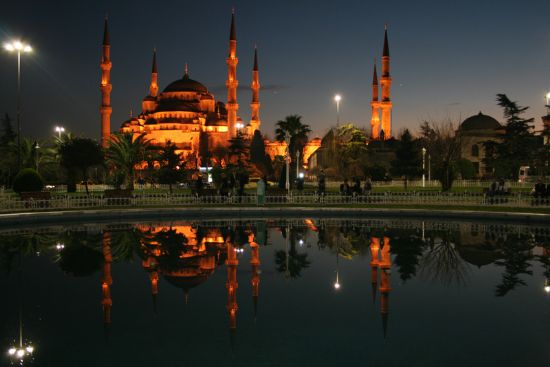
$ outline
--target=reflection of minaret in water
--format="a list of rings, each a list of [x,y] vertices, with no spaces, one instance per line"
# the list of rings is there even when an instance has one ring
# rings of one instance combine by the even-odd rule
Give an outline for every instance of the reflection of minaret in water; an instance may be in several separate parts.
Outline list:
[[[158,267],[158,263],[155,257],[149,256],[143,261],[142,266],[149,271],[149,276],[151,284],[151,292],[153,304],[153,310],[156,315],[157,313],[157,306],[158,286],[159,274]]]
[[[381,301],[381,312],[383,327],[384,338],[386,337],[389,314],[389,294],[391,290],[391,270],[390,237],[384,237],[384,243],[381,252],[381,259],[380,263],[381,273],[380,285]]]
[[[380,239],[376,237],[371,237],[370,249],[371,253],[371,260],[370,264],[371,268],[371,278],[372,294],[373,304],[375,303],[377,290],[378,278],[378,271],[379,261]]]
[[[111,265],[112,261],[111,246],[111,239],[108,233],[104,232],[102,240],[102,248],[104,259],[103,273],[102,286],[102,296],[103,318],[104,325],[106,334],[108,330],[111,323],[111,313],[112,303],[111,292],[110,288],[112,284]]]
[[[227,270],[227,281],[226,285],[228,298],[227,301],[227,308],[229,315],[229,321],[230,329],[232,332],[236,331],[237,323],[237,311],[238,307],[236,294],[238,286],[237,279],[237,269],[238,265],[237,252],[230,240],[226,240],[227,254],[227,258],[226,262]]]
[[[254,309],[254,320],[256,320],[258,303],[259,291],[260,276],[259,267],[260,263],[259,250],[259,244],[254,241],[254,235],[250,233],[249,237],[249,241],[251,252],[251,258],[250,262],[252,269],[252,278],[251,280]]]

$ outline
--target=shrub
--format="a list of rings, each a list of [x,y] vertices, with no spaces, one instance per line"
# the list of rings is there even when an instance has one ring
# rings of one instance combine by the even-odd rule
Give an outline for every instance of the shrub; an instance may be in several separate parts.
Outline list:
[[[14,180],[13,186],[13,190],[17,193],[26,192],[35,192],[42,191],[44,186],[44,182],[42,178],[34,169],[27,168],[20,171],[16,176]]]

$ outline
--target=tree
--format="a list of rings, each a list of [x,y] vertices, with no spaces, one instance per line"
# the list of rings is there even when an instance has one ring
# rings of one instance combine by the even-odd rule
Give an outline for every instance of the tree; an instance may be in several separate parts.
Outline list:
[[[407,188],[407,184],[410,177],[419,175],[422,171],[421,166],[420,150],[417,144],[413,141],[412,136],[409,130],[405,129],[401,136],[399,145],[395,153],[396,159],[391,162],[392,168],[392,174],[404,177],[405,181],[404,180],[405,189]]]
[[[497,94],[497,102],[504,110],[504,116],[507,120],[505,127],[505,131],[501,142],[489,141],[485,142],[484,146],[487,153],[484,162],[488,168],[494,169],[495,175],[510,177],[517,179],[519,172],[519,167],[525,165],[532,165],[537,149],[537,141],[532,132],[533,128],[532,124],[534,120],[533,118],[526,119],[521,117],[530,107],[523,107],[518,105],[516,101],[512,101],[504,94]]]
[[[246,163],[248,159],[249,149],[248,142],[244,138],[243,134],[239,130],[234,138],[229,139],[230,144],[228,150],[228,155],[231,163],[236,165],[240,167],[246,167]]]
[[[457,170],[456,167],[457,163],[460,158],[461,144],[460,135],[456,133],[455,126],[451,120],[440,122],[431,122],[425,121],[420,128],[420,143],[425,147],[430,158],[430,163],[432,167],[433,177],[441,183],[442,191],[449,191],[456,177]]]
[[[266,154],[265,149],[265,145],[264,138],[259,130],[255,130],[250,147],[250,162],[261,172],[263,176],[269,176],[273,171],[273,169],[269,155]]]
[[[6,113],[4,117],[1,121],[1,128],[2,134],[0,138],[0,147],[4,147],[8,146],[9,143],[14,142],[15,142],[17,135],[13,128],[12,124],[11,119],[7,113]]]
[[[146,153],[151,147],[150,140],[146,139],[144,133],[134,138],[132,133],[115,133],[112,137],[106,152],[107,159],[113,171],[116,171],[122,175],[123,175],[126,186],[129,190],[134,190],[135,173],[135,169],[138,164],[144,161],[144,157]]]
[[[172,185],[176,183],[182,179],[184,174],[183,168],[185,164],[182,160],[180,155],[176,153],[177,146],[169,141],[168,141],[164,147],[159,157],[160,169],[158,173],[159,175],[159,182],[163,184],[168,184],[170,193],[172,193]]]
[[[289,151],[292,162],[296,163],[296,153],[300,151],[300,157],[303,157],[303,149],[307,143],[308,139],[308,135],[311,131],[309,125],[302,123],[301,119],[302,117],[298,115],[291,115],[282,120],[278,121],[276,125],[275,136],[277,141],[281,142],[285,142],[287,134],[290,136]]]
[[[340,174],[344,177],[362,177],[366,175],[369,160],[368,153],[367,136],[366,131],[358,128],[351,124],[340,126],[337,133],[339,143],[336,150],[337,164]]]
[[[100,146],[96,141],[89,138],[74,138],[61,144],[59,150],[61,166],[66,169],[70,178],[73,179],[75,172],[79,171],[85,184],[87,194],[89,194],[88,181],[88,171],[90,167],[103,164],[104,160],[104,154]]]
[[[201,165],[204,166],[209,166],[210,164],[210,160],[212,157],[212,153],[210,147],[209,139],[209,135],[204,131],[201,131],[199,135],[199,156],[201,161]]]

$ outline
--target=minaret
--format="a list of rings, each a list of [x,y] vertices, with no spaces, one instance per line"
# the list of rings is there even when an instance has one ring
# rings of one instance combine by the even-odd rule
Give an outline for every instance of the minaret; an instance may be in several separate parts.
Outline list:
[[[143,113],[148,113],[152,112],[156,109],[157,105],[158,91],[159,90],[158,83],[158,75],[156,55],[156,49],[154,49],[153,52],[152,66],[151,79],[149,90],[149,95],[144,98],[142,102],[142,109]]]
[[[238,82],[236,73],[237,71],[238,58],[236,56],[236,50],[237,46],[235,22],[235,14],[233,9],[231,23],[229,45],[229,54],[226,60],[228,67],[228,78],[226,82],[226,86],[228,91],[228,100],[226,105],[227,113],[228,129],[231,137],[236,135],[237,112],[239,107],[237,101],[237,92]]]
[[[380,125],[380,112],[379,91],[378,80],[377,75],[376,64],[375,62],[374,66],[372,87],[371,116],[372,114],[371,121],[371,135],[372,139],[379,139]]]
[[[388,40],[387,27],[385,27],[384,45],[383,49],[382,64],[382,72],[380,81],[382,92],[382,98],[380,103],[381,113],[382,115],[381,128],[384,132],[384,139],[386,140],[392,137],[391,122],[392,103],[391,100],[391,86],[392,80],[390,74],[390,57]]]
[[[102,289],[102,300],[104,327],[105,325],[106,330],[111,323],[111,315],[112,301],[110,288],[112,284],[111,265],[112,261],[111,246],[111,239],[108,233],[104,232],[102,240],[102,248],[104,260],[103,270]]]
[[[370,264],[371,268],[371,283],[373,304],[375,303],[378,283],[378,272],[379,258],[380,242],[379,238],[371,237],[370,249],[371,253],[371,260]]]
[[[255,47],[254,52],[254,63],[252,75],[252,81],[251,88],[252,92],[251,113],[251,120],[250,124],[251,128],[251,133],[253,134],[255,130],[259,130],[261,122],[259,113],[260,107],[259,95],[260,89],[259,75],[258,60],[257,47]]]
[[[112,111],[110,100],[110,96],[112,89],[110,78],[110,73],[112,66],[110,55],[110,45],[109,36],[108,19],[106,16],[105,20],[101,62],[100,66],[102,71],[100,90],[101,91],[102,99],[100,110],[101,118],[101,143],[103,147],[107,146],[110,136],[110,119]]]
[[[152,70],[150,88],[150,96],[155,97],[159,96],[158,95],[158,73],[157,66],[156,53],[156,49],[153,50]]]
[[[249,237],[249,241],[251,252],[251,258],[250,262],[252,269],[252,277],[251,281],[253,301],[254,305],[254,319],[256,319],[257,313],[257,309],[259,293],[260,274],[259,269],[260,263],[259,248],[259,244],[254,241],[254,236],[252,233]]]
[[[229,321],[230,329],[232,332],[236,331],[237,323],[237,313],[238,307],[236,294],[238,286],[237,279],[237,270],[238,264],[237,253],[232,243],[228,239],[226,243],[227,249],[227,258],[226,262],[227,270],[227,281],[226,285],[228,298],[227,301],[227,308],[229,316]]]

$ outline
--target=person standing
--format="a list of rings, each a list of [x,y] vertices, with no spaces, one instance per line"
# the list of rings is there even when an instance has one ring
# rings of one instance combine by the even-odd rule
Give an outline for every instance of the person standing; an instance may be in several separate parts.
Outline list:
[[[261,177],[257,183],[257,205],[262,206],[265,204],[265,200],[266,186],[265,182]]]

